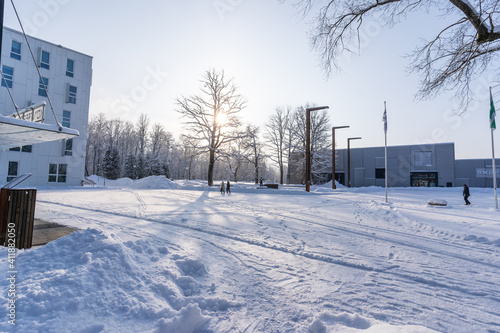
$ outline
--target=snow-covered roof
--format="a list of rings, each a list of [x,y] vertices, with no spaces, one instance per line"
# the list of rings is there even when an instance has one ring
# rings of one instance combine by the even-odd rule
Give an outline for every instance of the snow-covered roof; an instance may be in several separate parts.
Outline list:
[[[79,136],[79,132],[77,130],[63,127],[61,129],[56,125],[38,123],[4,116],[0,116],[0,148],[1,150],[28,145],[70,138]]]

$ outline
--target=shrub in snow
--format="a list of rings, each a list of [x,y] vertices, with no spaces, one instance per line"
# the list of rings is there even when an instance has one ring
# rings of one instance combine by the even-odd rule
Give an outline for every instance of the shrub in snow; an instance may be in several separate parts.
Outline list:
[[[447,201],[438,199],[429,199],[428,201],[428,205],[435,206],[447,206]]]

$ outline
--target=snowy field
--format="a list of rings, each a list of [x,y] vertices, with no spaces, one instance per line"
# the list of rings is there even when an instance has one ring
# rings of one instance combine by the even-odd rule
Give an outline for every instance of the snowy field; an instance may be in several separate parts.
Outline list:
[[[83,229],[45,246],[16,252],[16,326],[9,325],[6,313],[0,325],[1,332],[163,332],[174,333],[197,332],[385,332],[500,332],[500,211],[494,209],[493,189],[471,188],[471,206],[464,206],[461,188],[389,188],[389,203],[385,204],[385,189],[376,187],[332,190],[330,185],[315,187],[307,194],[302,187],[282,187],[278,189],[259,189],[253,184],[232,184],[232,193],[222,195],[217,188],[208,188],[201,182],[173,182],[161,177],[152,177],[139,181],[124,180],[106,181],[106,186],[70,188],[38,188],[36,218]],[[0,281],[2,309],[7,310],[9,281],[5,277]],[[7,248],[0,250],[0,264],[5,276],[8,269]],[[428,206],[429,199],[448,201],[447,207]]]

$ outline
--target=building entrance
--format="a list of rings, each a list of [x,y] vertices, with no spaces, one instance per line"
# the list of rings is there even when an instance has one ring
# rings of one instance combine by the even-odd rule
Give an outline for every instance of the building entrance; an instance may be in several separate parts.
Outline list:
[[[410,176],[411,180],[411,186],[414,187],[437,187],[438,185],[438,173],[436,172],[411,172]]]

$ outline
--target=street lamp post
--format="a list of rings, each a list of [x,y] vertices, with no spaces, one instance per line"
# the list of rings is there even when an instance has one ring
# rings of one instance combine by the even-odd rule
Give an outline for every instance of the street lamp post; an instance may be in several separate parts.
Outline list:
[[[321,110],[330,108],[327,106],[321,106],[323,107],[319,107],[307,108],[306,111],[306,191],[310,193],[310,176],[311,170],[310,149],[310,112],[315,111]]]
[[[349,126],[339,126],[335,127],[332,127],[332,189],[336,189],[335,178],[335,164],[336,160],[335,141],[335,131],[336,129],[349,128]]]
[[[350,175],[350,141],[353,140],[361,139],[361,137],[352,137],[354,138],[349,138],[347,139],[347,143],[348,163],[347,171],[348,173],[348,188],[352,187],[351,186]]]

